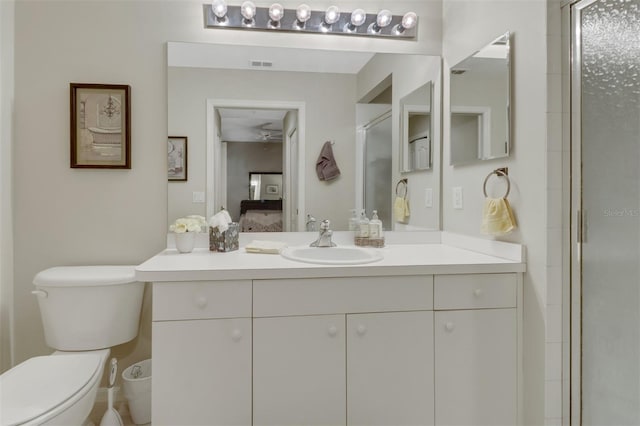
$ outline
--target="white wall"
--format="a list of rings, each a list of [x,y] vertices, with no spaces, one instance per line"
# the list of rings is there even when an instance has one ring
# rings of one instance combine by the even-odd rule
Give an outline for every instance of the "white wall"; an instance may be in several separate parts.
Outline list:
[[[439,55],[441,51],[441,1],[367,1],[365,8],[374,12],[383,5],[397,15],[414,9],[420,17],[418,41],[336,37],[306,34],[299,37],[283,34],[228,30],[207,30],[203,28],[202,1],[17,1],[15,24],[15,180],[14,225],[16,230],[14,258],[16,331],[15,353],[17,362],[32,356],[51,352],[45,344],[37,304],[30,292],[34,275],[40,270],[57,265],[125,263],[136,264],[165,248],[167,217],[166,139],[167,134],[166,41],[182,41],[356,50]],[[132,170],[81,170],[69,168],[69,82],[98,83],[124,83],[132,86]],[[137,341],[116,350],[124,366],[150,354],[150,335],[147,326]],[[352,10],[360,1],[336,1],[337,6]],[[297,7],[297,1],[284,1],[284,7]],[[316,2],[313,7],[327,7],[329,2]],[[257,6],[268,6],[270,2],[258,1]]]
[[[217,99],[251,101],[304,102],[306,114],[305,127],[305,200],[306,212],[320,219],[330,219],[333,229],[346,230],[350,211],[354,206],[355,123],[356,75],[340,74],[239,70],[169,67],[169,133],[189,136],[189,181],[185,184],[170,183],[169,188],[169,211],[182,214],[204,214],[205,205],[191,203],[191,191],[204,191],[206,172],[205,154],[206,112],[206,99]],[[315,164],[323,144],[328,140],[334,140],[334,156],[341,171],[340,177],[329,182],[319,181],[315,169]],[[193,210],[188,213],[185,209]]]
[[[9,368],[12,362],[13,292],[13,235],[12,220],[13,202],[12,183],[13,131],[14,83],[14,21],[15,1],[0,1],[0,373]]]
[[[545,402],[545,302],[547,257],[546,176],[546,113],[547,109],[546,28],[546,3],[540,0],[480,1],[445,0],[443,6],[443,53],[445,60],[444,111],[449,111],[448,94],[448,68],[509,29],[513,35],[513,97],[512,101],[513,127],[512,151],[510,158],[454,167],[449,166],[449,115],[444,113],[443,194],[443,221],[445,230],[479,236],[483,198],[482,185],[485,176],[497,167],[508,166],[512,186],[509,198],[519,223],[519,229],[503,240],[521,243],[527,247],[527,268],[524,289],[524,415],[526,424],[537,425],[544,424]],[[451,191],[454,186],[462,186],[464,196],[464,210],[453,210]],[[497,179],[492,179],[489,186],[498,193],[502,190]]]

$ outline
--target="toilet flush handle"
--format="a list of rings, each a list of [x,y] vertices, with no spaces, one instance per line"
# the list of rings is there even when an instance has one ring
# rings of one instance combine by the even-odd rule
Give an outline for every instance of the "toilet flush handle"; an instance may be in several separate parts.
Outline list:
[[[48,297],[48,293],[46,291],[42,290],[33,290],[35,291],[31,291],[31,293],[39,297],[45,298]]]

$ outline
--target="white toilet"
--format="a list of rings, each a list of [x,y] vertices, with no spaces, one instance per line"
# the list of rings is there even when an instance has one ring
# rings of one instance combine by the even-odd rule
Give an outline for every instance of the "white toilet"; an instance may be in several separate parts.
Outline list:
[[[0,375],[0,425],[51,425],[78,426],[83,424],[92,410],[105,365],[110,353],[110,347],[130,341],[137,336],[144,288],[144,283],[135,281],[134,266],[82,266],[78,267],[56,267],[39,272],[33,280],[36,288],[33,292],[38,298],[47,345],[57,350],[51,355],[31,358]]]

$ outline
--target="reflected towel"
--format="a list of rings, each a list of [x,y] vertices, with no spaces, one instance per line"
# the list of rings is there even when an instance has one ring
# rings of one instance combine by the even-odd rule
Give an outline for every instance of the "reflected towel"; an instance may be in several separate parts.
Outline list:
[[[211,228],[218,228],[219,232],[221,233],[225,232],[228,228],[232,220],[229,214],[226,210],[222,210],[217,213],[209,219],[209,224]]]
[[[407,223],[409,218],[410,214],[409,204],[407,199],[403,197],[396,197],[394,203],[393,211],[394,211],[395,220],[400,223]]]
[[[255,240],[245,246],[246,252],[253,253],[279,254],[281,250],[287,247],[286,243],[275,241]]]
[[[317,175],[319,180],[324,181],[328,181],[336,178],[340,175],[340,171],[337,165],[333,154],[331,142],[328,141],[324,143],[319,156],[316,163],[316,169]]]
[[[507,199],[503,198],[486,198],[484,204],[481,231],[483,234],[500,236],[507,234],[513,231],[517,227],[513,212]]]

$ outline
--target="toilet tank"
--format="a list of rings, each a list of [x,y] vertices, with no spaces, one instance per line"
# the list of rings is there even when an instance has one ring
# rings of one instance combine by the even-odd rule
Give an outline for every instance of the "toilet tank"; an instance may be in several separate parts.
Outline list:
[[[36,288],[33,292],[37,297],[42,318],[46,342],[49,347],[64,351],[78,351],[108,348],[134,339],[138,332],[144,288],[144,283],[135,281],[135,266],[73,266],[69,267],[55,267],[42,271],[35,276],[34,281]]]

